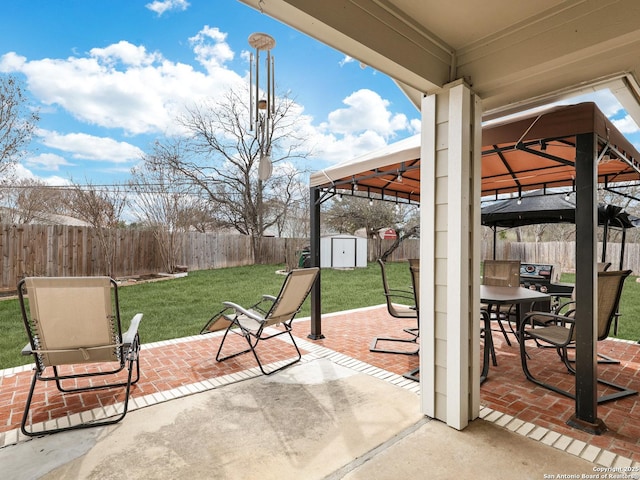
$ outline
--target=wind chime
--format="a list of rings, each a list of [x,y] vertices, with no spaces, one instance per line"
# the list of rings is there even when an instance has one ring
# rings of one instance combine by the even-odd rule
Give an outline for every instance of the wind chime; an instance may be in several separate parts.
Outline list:
[[[270,51],[275,45],[275,40],[270,35],[263,33],[254,33],[249,36],[248,41],[251,47],[255,48],[255,54],[251,52],[250,59],[250,130],[254,132],[259,145],[260,153],[258,176],[260,180],[265,181],[270,177],[272,172],[271,149],[271,142],[273,133],[275,110],[275,102],[274,59]],[[266,79],[261,78],[260,52],[266,52],[265,64],[266,74]],[[267,87],[261,89],[261,81]]]

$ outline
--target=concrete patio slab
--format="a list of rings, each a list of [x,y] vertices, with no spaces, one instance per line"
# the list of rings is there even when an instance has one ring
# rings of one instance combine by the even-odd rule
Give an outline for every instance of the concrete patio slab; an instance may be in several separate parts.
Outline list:
[[[464,431],[457,431],[438,421],[431,421],[421,426],[398,442],[379,452],[368,461],[356,467],[350,472],[332,478],[348,480],[392,480],[406,478],[432,478],[440,480],[475,479],[506,479],[531,480],[569,478],[607,478],[600,472],[603,468],[581,458],[572,456],[560,450],[507,430],[485,420],[475,420]],[[630,476],[626,478],[640,478]]]
[[[81,431],[63,433],[35,439],[2,449],[0,455],[2,470],[14,480],[32,478],[55,479],[101,479],[108,478],[149,479],[202,478],[231,479],[299,479],[323,478],[420,421],[423,417],[419,412],[415,394],[391,384],[321,359],[293,367],[271,377],[260,377],[130,412],[122,422],[113,426]]]

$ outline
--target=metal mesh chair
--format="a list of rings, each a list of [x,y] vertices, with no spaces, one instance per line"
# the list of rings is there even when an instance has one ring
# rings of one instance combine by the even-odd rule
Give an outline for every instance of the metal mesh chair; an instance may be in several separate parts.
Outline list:
[[[520,286],[520,260],[485,260],[483,266],[483,273],[482,282],[485,285],[502,286],[516,287]],[[503,335],[507,344],[511,347],[511,343],[503,323],[504,320],[510,325],[510,317],[513,313],[512,306],[507,305],[492,312],[491,305],[482,305],[483,309],[487,311],[490,318],[498,323],[499,328]]]
[[[389,314],[394,318],[407,319],[416,319],[416,325],[418,320],[418,315],[414,291],[407,289],[393,289],[389,287],[385,267],[385,263],[379,259],[378,262],[381,268],[382,281],[384,293]],[[416,344],[418,336],[418,325],[414,328],[408,328],[403,330],[412,336],[406,338],[388,337],[376,337],[373,339],[369,349],[371,352],[397,354],[414,355],[418,353],[419,348],[411,349],[399,349],[383,348],[378,346],[378,342],[387,343]]]
[[[223,361],[245,353],[252,352],[263,374],[270,375],[297,362],[302,358],[292,333],[292,322],[311,290],[319,271],[318,267],[292,270],[288,273],[277,297],[269,295],[263,295],[261,300],[247,309],[232,302],[222,302],[225,308],[220,312],[212,317],[202,329],[200,333],[207,333],[220,329],[219,325],[226,329],[216,356],[216,361]],[[264,368],[256,349],[260,342],[283,335],[287,334],[298,354],[294,360],[267,372]],[[229,333],[234,333],[243,337],[249,345],[247,349],[222,356],[222,351]],[[278,325],[282,327],[273,333],[267,329]]]
[[[126,416],[131,385],[136,383],[140,374],[138,353],[140,347],[138,329],[143,314],[134,315],[127,332],[122,333],[119,309],[117,283],[109,277],[29,277],[19,282],[18,291],[23,320],[30,341],[22,351],[22,355],[33,355],[35,359],[35,368],[21,424],[21,430],[26,435],[36,435],[116,423]],[[54,381],[60,392],[71,394],[109,388],[122,388],[124,392],[122,412],[103,418],[63,427],[47,429],[27,430],[27,422],[33,414],[31,410],[33,397],[37,381]],[[84,373],[61,373],[71,371],[66,367],[82,365]],[[125,380],[115,374],[126,369],[128,373]],[[110,378],[93,384],[90,380]]]
[[[530,312],[523,317],[519,333],[522,368],[527,379],[543,387],[568,397],[575,399],[575,395],[554,385],[548,384],[537,378],[531,373],[528,363],[530,356],[527,352],[527,340],[534,340],[537,346],[555,348],[558,354],[569,372],[575,375],[576,372],[568,355],[568,351],[575,343],[575,333],[576,323],[573,317],[575,309],[570,308],[572,302],[561,307],[560,313]],[[625,271],[616,271],[598,272],[597,338],[602,341],[609,336],[610,329],[616,315],[625,279],[632,273],[629,269]],[[611,388],[618,392],[598,397],[598,404],[635,394],[638,392],[598,377],[598,382]]]

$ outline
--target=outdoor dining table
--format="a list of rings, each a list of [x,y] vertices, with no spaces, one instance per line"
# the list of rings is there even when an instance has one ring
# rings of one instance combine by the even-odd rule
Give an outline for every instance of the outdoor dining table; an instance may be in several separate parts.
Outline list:
[[[549,302],[550,298],[549,294],[534,290],[522,287],[497,286],[487,285],[480,285],[480,302],[488,305],[489,313],[494,306],[497,310],[503,305],[514,305],[517,329],[519,329],[523,314],[531,310],[532,305],[536,302]],[[481,375],[481,382],[485,381],[488,375],[489,365],[489,354],[492,341],[490,328],[485,327],[484,365]]]
[[[522,287],[497,286],[487,285],[480,285],[480,302],[491,306],[512,305],[516,305],[516,320],[518,327],[522,316],[522,312],[526,312],[530,310],[533,303],[538,302],[545,302],[550,300],[550,294]]]

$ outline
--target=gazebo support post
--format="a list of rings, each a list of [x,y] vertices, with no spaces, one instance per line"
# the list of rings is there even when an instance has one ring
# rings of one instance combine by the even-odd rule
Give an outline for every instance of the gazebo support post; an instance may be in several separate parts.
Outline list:
[[[597,305],[597,238],[596,234],[597,218],[597,177],[595,160],[597,156],[597,141],[595,133],[577,134],[576,157],[575,163],[576,173],[576,306],[575,312],[576,326],[576,346],[575,350],[576,364],[576,393],[575,397],[576,407],[575,413],[567,423],[573,427],[594,434],[602,434],[606,429],[604,422],[597,417],[597,357],[595,335],[596,337]]]
[[[497,260],[496,259],[497,244],[496,246],[497,239],[497,225],[494,225],[493,228],[493,260]]]
[[[604,263],[606,262],[606,256],[608,243],[609,227],[609,219],[605,217],[603,228],[603,245],[602,249],[601,262]]]
[[[625,251],[626,233],[626,228],[623,227],[622,229],[621,248],[619,264],[619,270],[623,270],[624,258]]]
[[[310,264],[314,267],[320,267],[320,189],[313,186],[310,190]],[[318,275],[310,293],[311,310],[310,333],[307,337],[314,340],[325,338],[321,331],[321,271]]]

